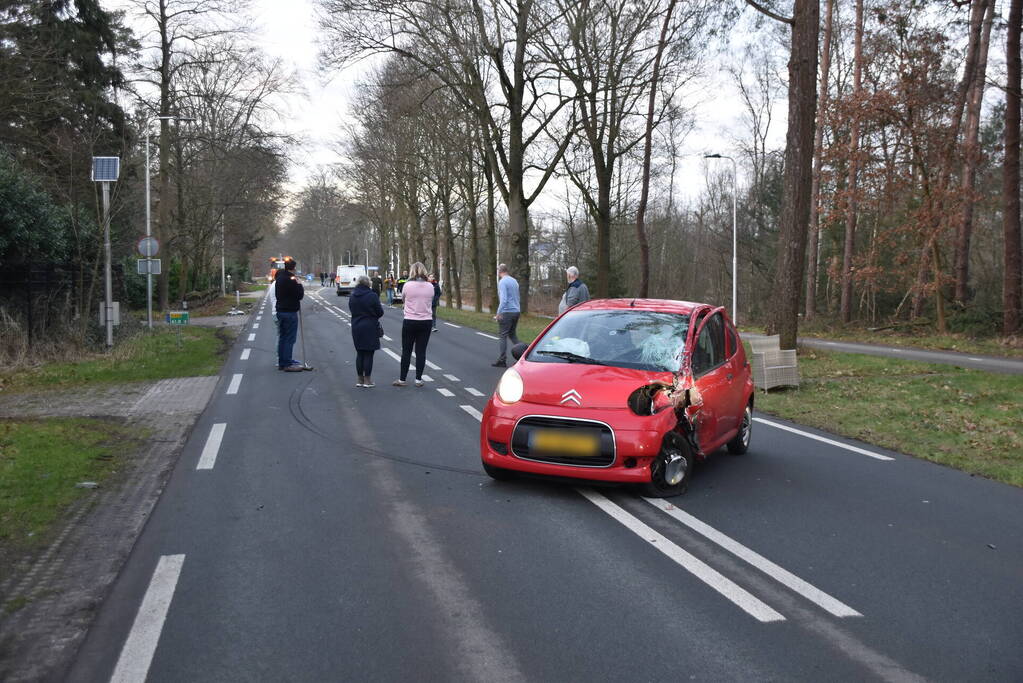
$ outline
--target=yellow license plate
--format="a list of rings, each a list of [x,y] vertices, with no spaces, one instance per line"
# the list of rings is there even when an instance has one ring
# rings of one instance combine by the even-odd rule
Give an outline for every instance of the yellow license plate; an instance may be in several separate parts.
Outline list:
[[[591,457],[599,454],[599,437],[594,434],[577,434],[546,430],[537,430],[531,433],[530,448],[545,453],[582,457]]]

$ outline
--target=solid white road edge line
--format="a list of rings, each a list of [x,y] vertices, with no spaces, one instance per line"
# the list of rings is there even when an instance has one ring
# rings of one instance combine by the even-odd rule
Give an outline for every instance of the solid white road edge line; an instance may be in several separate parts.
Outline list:
[[[449,390],[445,388],[438,388],[437,391],[442,395],[446,397],[453,397],[454,393]]]
[[[738,585],[677,545],[601,494],[587,489],[577,489],[577,491],[600,509],[737,606],[762,623],[784,621],[785,617]]]
[[[111,683],[135,683],[146,679],[182,568],[185,554],[161,556],[120,655],[111,679]]]
[[[247,360],[249,357],[251,352],[251,348],[244,348],[241,355],[239,360]]]
[[[484,394],[476,389],[471,387],[466,387],[466,391],[472,395],[478,397],[482,397],[485,395]]]
[[[494,336],[486,333],[477,331],[476,334],[494,340],[499,340],[499,337]]]
[[[815,440],[883,461],[892,461],[894,458],[876,453],[807,432],[794,428],[757,417],[753,417],[754,421]]]
[[[230,395],[238,393],[239,388],[243,375],[242,373],[238,373],[233,375],[228,388],[226,394]]]
[[[197,470],[212,469],[214,465],[222,442],[226,427],[226,423],[215,423],[212,426],[198,463],[196,468]]]
[[[859,612],[819,589],[728,536],[664,500],[659,499],[643,498],[647,502],[736,556],[750,564],[785,586],[837,617],[856,617],[863,616]]]
[[[477,409],[472,406],[468,405],[461,405],[460,408],[467,413],[475,418],[479,421],[482,421],[482,414]]]
[[[254,341],[256,336],[255,333],[250,333],[247,340],[250,341]]]

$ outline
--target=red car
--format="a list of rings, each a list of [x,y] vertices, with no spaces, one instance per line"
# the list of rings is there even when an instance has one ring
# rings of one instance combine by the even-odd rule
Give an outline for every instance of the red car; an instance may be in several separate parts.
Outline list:
[[[725,445],[732,454],[745,453],[750,443],[754,387],[740,338],[723,308],[680,301],[644,299],[591,300],[572,308],[552,322],[532,344],[515,348],[516,364],[504,373],[484,412],[481,427],[482,467],[495,479],[508,479],[517,472],[642,485],[648,495],[663,498],[685,492],[695,459],[701,459]]]

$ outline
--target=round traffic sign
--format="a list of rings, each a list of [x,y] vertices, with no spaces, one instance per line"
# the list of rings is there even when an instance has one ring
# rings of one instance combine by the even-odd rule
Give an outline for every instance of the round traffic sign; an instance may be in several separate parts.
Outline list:
[[[140,240],[137,246],[138,251],[143,257],[150,258],[156,256],[159,251],[159,244],[156,238],[152,237],[145,237]]]

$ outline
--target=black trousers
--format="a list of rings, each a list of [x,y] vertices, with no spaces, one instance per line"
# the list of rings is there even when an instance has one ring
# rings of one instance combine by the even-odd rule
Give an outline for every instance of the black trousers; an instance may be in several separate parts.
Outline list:
[[[432,328],[432,320],[404,320],[402,330],[402,352],[400,368],[400,380],[405,381],[407,377],[411,361],[411,356],[414,349],[416,356],[416,379],[421,380],[424,372],[426,360],[426,351]]]
[[[361,377],[370,377],[372,373],[374,356],[375,351],[371,350],[366,351],[360,350],[356,350],[356,364],[357,374]]]

